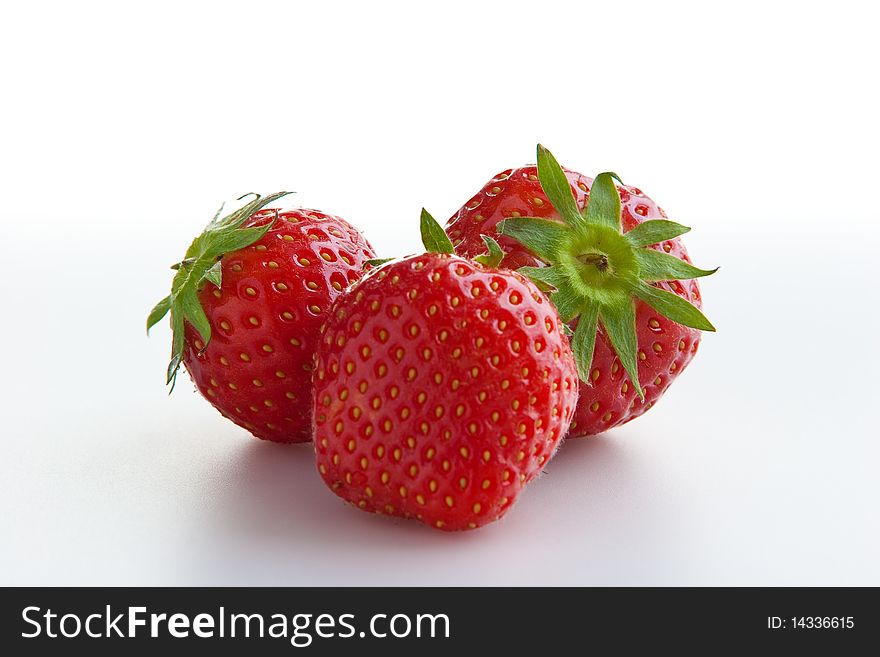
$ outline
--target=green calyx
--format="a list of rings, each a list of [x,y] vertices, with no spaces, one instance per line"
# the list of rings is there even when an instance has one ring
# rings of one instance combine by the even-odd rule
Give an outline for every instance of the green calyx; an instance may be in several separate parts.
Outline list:
[[[498,225],[499,232],[517,240],[549,266],[543,267],[524,267],[518,270],[549,293],[563,321],[579,320],[571,340],[580,379],[588,384],[597,330],[601,325],[641,398],[645,395],[638,379],[635,300],[641,300],[665,317],[682,325],[712,332],[715,328],[696,307],[680,297],[650,284],[656,282],[697,278],[714,273],[717,269],[703,270],[675,257],[647,247],[689,232],[689,228],[668,220],[648,220],[627,233],[622,232],[620,199],[615,183],[619,179],[614,173],[601,173],[594,179],[586,209],[580,211],[564,172],[549,150],[538,144],[537,155],[539,180],[546,195],[561,217],[563,222],[531,217],[508,218]]]
[[[454,246],[444,229],[426,209],[422,208],[420,218],[420,232],[423,245],[427,253],[455,255]],[[499,244],[492,237],[481,235],[487,249],[486,253],[472,259],[485,267],[494,268],[499,266],[505,255]],[[364,269],[372,267],[377,268],[389,262],[397,260],[397,258],[378,258],[365,261]]]
[[[167,371],[167,383],[173,388],[183,356],[185,322],[190,322],[202,339],[204,351],[211,339],[212,331],[210,323],[198,298],[198,294],[206,284],[210,283],[220,288],[222,281],[221,259],[226,254],[247,247],[262,238],[274,225],[275,219],[265,225],[249,227],[243,227],[249,216],[291,192],[279,192],[264,197],[254,194],[255,198],[236,211],[221,218],[222,205],[202,234],[195,238],[187,250],[183,260],[171,267],[176,271],[172,281],[171,293],[155,305],[148,317],[146,326],[148,331],[170,311],[173,334],[171,359]]]
[[[420,223],[420,228],[423,245],[428,253],[440,253],[455,254],[454,246],[444,229],[424,207],[421,212]],[[487,252],[472,259],[476,262],[490,268],[498,267],[505,255],[499,244],[492,238],[486,235],[481,235],[487,250]]]

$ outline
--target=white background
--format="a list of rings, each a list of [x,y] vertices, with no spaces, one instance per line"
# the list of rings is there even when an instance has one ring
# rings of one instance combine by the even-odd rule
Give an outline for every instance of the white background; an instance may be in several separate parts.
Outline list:
[[[878,392],[876,252],[880,229],[876,3],[866,2],[508,2],[381,3],[8,3],[0,22],[3,100],[0,109],[0,187],[2,191],[0,423],[0,584],[474,584],[739,585],[880,584],[877,468],[880,452],[873,422]],[[720,331],[707,337],[695,361],[651,414],[597,439],[568,442],[503,521],[476,532],[450,535],[361,513],[341,503],[319,480],[308,448],[261,444],[219,416],[184,379],[170,398],[162,384],[171,335],[165,326],[144,337],[145,314],[170,286],[169,269],[220,203],[246,192],[293,188],[295,202],[340,214],[359,226],[385,256],[418,250],[416,218],[423,204],[444,220],[499,170],[531,161],[539,139],[565,164],[589,174],[611,169],[646,191],[676,220],[695,228],[686,241],[697,264],[723,268],[703,285],[706,310]]]

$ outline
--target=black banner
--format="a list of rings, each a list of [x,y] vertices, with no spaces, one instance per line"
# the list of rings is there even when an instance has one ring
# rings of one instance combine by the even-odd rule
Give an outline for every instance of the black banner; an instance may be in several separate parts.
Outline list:
[[[580,647],[584,652],[603,644],[627,651],[639,648],[716,650],[740,647],[843,649],[872,645],[877,640],[879,606],[876,589],[686,588],[669,589],[497,588],[488,589],[366,588],[213,588],[191,589],[157,588],[9,588],[2,591],[2,646],[7,654],[58,654],[71,649],[82,649],[93,655],[146,654],[161,650],[163,655],[190,654],[195,647],[221,654],[253,650],[261,654],[332,654],[362,650],[384,654],[441,655],[452,649],[491,647],[492,655],[508,649],[513,654],[555,652]]]

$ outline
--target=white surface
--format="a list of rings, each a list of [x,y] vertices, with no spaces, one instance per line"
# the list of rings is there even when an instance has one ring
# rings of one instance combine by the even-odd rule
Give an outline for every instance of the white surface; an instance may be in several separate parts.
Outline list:
[[[143,10],[116,3],[19,3],[4,10],[0,51],[4,68],[0,163],[4,194],[0,401],[2,408],[0,584],[880,584],[877,464],[880,450],[872,424],[878,391],[876,251],[880,222],[876,78],[878,9],[874,3],[761,3],[705,3],[493,3],[391,4],[277,3],[156,3]],[[310,448],[263,445],[221,418],[183,379],[170,399],[162,386],[170,334],[142,335],[146,311],[168,290],[171,264],[222,201],[251,190],[298,189],[297,202],[341,214],[361,227],[381,253],[397,254],[417,250],[416,218],[422,203],[444,219],[497,171],[530,160],[539,139],[565,163],[588,173],[611,168],[655,198],[676,219],[695,228],[686,241],[697,264],[723,266],[703,287],[707,311],[719,329],[656,410],[600,439],[567,443],[504,521],[474,533],[449,535],[351,510],[325,489],[314,470]]]

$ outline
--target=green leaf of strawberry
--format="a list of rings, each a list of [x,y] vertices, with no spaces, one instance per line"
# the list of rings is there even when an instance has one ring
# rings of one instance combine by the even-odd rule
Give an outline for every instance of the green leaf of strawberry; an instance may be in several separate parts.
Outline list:
[[[685,326],[710,331],[716,330],[698,308],[679,296],[654,287],[650,283],[691,279],[709,275],[717,271],[700,269],[683,260],[647,247],[683,235],[689,228],[667,220],[644,221],[626,234],[621,229],[621,200],[615,183],[616,175],[609,172],[599,174],[593,182],[586,207],[580,212],[565,172],[548,149],[539,144],[537,171],[542,189],[562,219],[561,223],[552,219],[517,216],[498,223],[498,233],[516,240],[549,266],[545,267],[523,267],[518,270],[543,288],[552,290],[552,299],[564,321],[579,320],[572,342],[580,378],[588,383],[597,330],[601,326],[640,397],[645,398],[638,376],[638,346],[635,321],[635,300],[642,300],[663,316]]]
[[[159,302],[151,311],[147,320],[147,332],[170,311],[172,315],[173,338],[171,359],[167,374],[167,382],[173,388],[183,356],[185,322],[190,322],[200,336],[205,350],[212,337],[211,325],[198,298],[198,293],[207,282],[220,287],[222,281],[220,263],[223,255],[246,247],[261,239],[271,228],[275,221],[260,226],[241,228],[245,221],[265,206],[291,193],[279,192],[264,197],[254,194],[255,198],[233,213],[221,218],[222,205],[202,234],[195,238],[187,251],[183,260],[172,267],[176,272],[172,284],[171,294]]]
[[[483,235],[482,238],[487,248],[487,253],[475,257],[474,260],[487,267],[497,268],[503,259],[505,255],[498,242],[489,236]]]
[[[428,252],[433,253],[454,253],[454,247],[451,241],[443,229],[424,207],[421,212],[420,229],[423,244]]]

